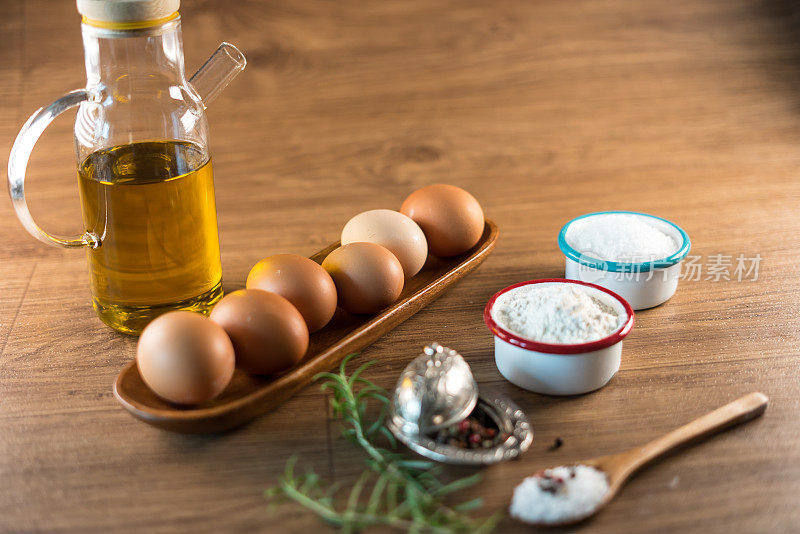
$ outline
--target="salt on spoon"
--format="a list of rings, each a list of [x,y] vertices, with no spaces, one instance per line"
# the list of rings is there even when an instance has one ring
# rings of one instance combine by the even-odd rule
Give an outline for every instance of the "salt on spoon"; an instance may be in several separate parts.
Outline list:
[[[532,477],[528,477],[516,487],[509,510],[512,517],[530,524],[540,526],[566,526],[586,520],[611,501],[628,479],[641,468],[681,446],[694,442],[735,425],[752,419],[761,415],[767,407],[768,399],[763,393],[755,392],[738,399],[644,445],[619,454],[600,457],[569,466],[561,466],[544,470]]]

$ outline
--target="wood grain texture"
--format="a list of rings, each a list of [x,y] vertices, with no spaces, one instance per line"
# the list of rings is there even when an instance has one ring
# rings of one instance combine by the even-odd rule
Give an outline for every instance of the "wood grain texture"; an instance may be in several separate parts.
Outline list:
[[[449,292],[365,350],[362,358],[381,361],[366,376],[390,388],[405,364],[432,340],[457,349],[469,362],[481,387],[491,387],[513,398],[530,417],[537,440],[520,460],[483,469],[486,512],[506,508],[516,482],[544,467],[617,452],[656,437],[747,392],[761,390],[771,398],[765,416],[654,465],[630,481],[609,507],[580,529],[586,532],[793,532],[800,523],[800,279],[798,265],[800,210],[800,10],[791,2],[778,0],[416,1],[245,0],[240,2],[186,1],[182,9],[187,69],[191,72],[224,38],[243,48],[249,67],[209,109],[226,290],[241,288],[252,264],[278,251],[309,255],[337,239],[343,223],[360,210],[398,207],[407,193],[427,183],[444,182],[463,186],[475,195],[504,234],[490,258]],[[289,505],[268,513],[261,495],[293,453],[327,477],[350,483],[363,467],[363,460],[329,420],[325,395],[312,385],[268,415],[234,432],[216,436],[176,436],[132,419],[112,398],[111,385],[118,371],[133,358],[135,341],[105,328],[91,311],[85,256],[44,246],[23,232],[7,202],[0,202],[0,337],[0,532],[293,532],[320,528],[315,519]],[[520,280],[563,275],[564,263],[555,241],[560,226],[579,214],[606,209],[634,209],[674,220],[691,235],[694,255],[762,255],[758,281],[682,281],[674,298],[661,307],[640,312],[625,345],[621,370],[605,389],[575,398],[544,397],[505,383],[492,362],[492,337],[481,321],[483,305],[495,291]],[[19,126],[34,109],[85,82],[78,17],[71,1],[7,0],[0,4],[0,147],[3,166]],[[70,120],[62,119],[45,133],[30,162],[31,208],[46,229],[67,234],[81,230]],[[508,519],[501,532],[530,532]],[[565,442],[557,451],[547,450],[557,436]]]
[[[538,527],[560,527],[576,525],[586,521],[589,517],[598,513],[613,500],[631,476],[644,467],[682,448],[705,439],[717,433],[762,415],[766,409],[769,401],[763,393],[753,392],[708,413],[643,445],[615,454],[574,462],[574,465],[586,465],[591,466],[606,474],[608,487],[601,502],[587,514],[556,523],[531,524]]]
[[[498,227],[492,221],[486,220],[481,238],[469,251],[457,256],[444,259],[430,256],[420,272],[405,281],[402,293],[396,302],[375,314],[365,315],[350,314],[340,308],[328,324],[311,335],[308,349],[302,361],[290,370],[276,377],[262,377],[251,375],[236,369],[231,382],[221,394],[210,402],[191,408],[175,406],[157,397],[143,381],[135,361],[128,364],[120,373],[114,383],[114,395],[124,408],[136,417],[156,427],[181,433],[204,434],[224,431],[243,424],[280,406],[300,390],[312,382],[317,374],[335,369],[346,356],[360,352],[442,295],[446,290],[476,269],[488,256],[494,248],[499,235]],[[310,258],[319,264],[342,243],[338,241],[313,255]]]

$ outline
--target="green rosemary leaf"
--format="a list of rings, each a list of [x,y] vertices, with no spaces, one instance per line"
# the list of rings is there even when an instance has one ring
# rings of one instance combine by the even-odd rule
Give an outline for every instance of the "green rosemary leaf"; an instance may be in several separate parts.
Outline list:
[[[330,380],[334,380],[339,376],[329,372],[320,372],[313,377],[313,381],[318,381],[322,379]],[[331,382],[324,382],[321,387],[324,389],[331,386]]]
[[[432,468],[434,466],[433,462],[424,460],[401,460],[396,463],[403,468],[412,470],[425,471]]]
[[[460,512],[469,512],[481,507],[483,504],[483,498],[476,498],[461,503],[457,505],[453,506],[453,510]]]
[[[308,472],[303,478],[303,482],[299,487],[299,491],[306,493],[310,493],[313,489],[318,487],[319,478],[317,474],[312,472]]]
[[[375,384],[366,379],[359,377],[355,378],[357,379],[352,380],[353,388],[355,388],[355,385],[359,384],[362,385],[373,385]]]
[[[408,504],[410,512],[415,522],[424,522],[424,516],[420,507],[420,502],[419,504],[417,489],[412,486],[406,486],[405,491],[406,501]]]
[[[336,499],[339,484],[325,485],[314,471],[309,469],[303,476],[296,476],[294,470],[297,460],[295,456],[289,459],[276,487],[268,489],[265,494],[271,505],[281,500],[290,500],[318,516],[324,522],[347,532],[355,532],[374,527],[390,528],[411,532],[438,534],[464,532],[486,534],[495,528],[502,514],[497,514],[481,520],[473,520],[466,513],[481,506],[480,499],[475,499],[450,507],[442,500],[446,495],[475,484],[478,480],[477,474],[445,484],[440,479],[441,467],[425,460],[409,459],[394,450],[397,445],[396,440],[384,423],[388,415],[389,397],[384,389],[364,378],[361,374],[375,362],[362,363],[349,377],[346,372],[347,365],[355,355],[349,355],[342,362],[337,373],[320,373],[314,378],[322,381],[321,390],[330,393],[328,398],[333,414],[343,422],[342,433],[348,440],[362,448],[366,455],[367,469],[361,473],[344,503]],[[370,404],[377,404],[380,411],[371,422],[366,420]],[[374,471],[377,475],[368,497],[362,494]],[[380,437],[389,440],[392,450],[377,445],[374,440]]]
[[[339,367],[340,375],[342,376],[346,376],[346,367],[349,362],[358,355],[356,354],[358,353],[354,353],[347,355],[342,361]]]
[[[380,433],[383,435],[390,441],[392,448],[396,448],[397,446],[397,441],[393,434],[389,431],[389,429],[384,426],[380,428]]]
[[[383,426],[385,422],[387,416],[388,408],[388,404],[383,404],[378,415],[373,423],[366,429],[365,434],[370,437],[376,434]]]
[[[264,491],[264,497],[269,501],[274,502],[278,500],[282,495],[282,493],[279,487],[271,487]]]
[[[379,402],[383,405],[387,405],[392,402],[382,393],[378,390],[365,390],[366,388],[360,391],[356,398],[357,401],[364,401],[368,398]]]
[[[359,419],[360,420],[364,419],[366,411],[366,403],[360,402],[355,405],[356,409],[356,413]]]
[[[295,454],[290,457],[285,466],[284,478],[288,480],[294,480],[294,467],[298,460],[298,456]]]
[[[332,483],[326,490],[322,490],[323,496],[319,500],[319,501],[332,507],[334,501],[337,493],[343,484],[339,481]]]
[[[384,491],[389,481],[389,474],[386,471],[379,476],[374,485],[366,508],[365,513],[372,515],[377,514],[380,507]]]
[[[386,508],[388,514],[394,514],[398,504],[397,499],[398,489],[398,485],[395,483],[389,483],[386,493]]]
[[[359,377],[363,371],[373,365],[377,361],[373,360],[365,363],[358,367],[351,375],[347,381],[348,386],[352,389],[356,381],[361,379]],[[363,383],[368,381],[362,381]]]
[[[476,530],[474,530],[474,534],[487,534],[493,531],[497,526],[504,516],[503,512],[498,511],[493,514],[487,518],[480,524]]]
[[[480,482],[481,478],[480,474],[475,474],[473,475],[458,479],[454,481],[442,486],[435,491],[435,496],[441,496],[468,488]]]
[[[355,514],[358,508],[360,495],[365,484],[370,475],[369,471],[364,471],[358,479],[351,490],[347,504],[346,512],[350,514]]]
[[[388,400],[385,396],[385,391],[378,386],[373,384],[369,384],[361,388],[354,396],[357,402],[366,396],[371,396],[369,397],[382,400],[384,399]]]

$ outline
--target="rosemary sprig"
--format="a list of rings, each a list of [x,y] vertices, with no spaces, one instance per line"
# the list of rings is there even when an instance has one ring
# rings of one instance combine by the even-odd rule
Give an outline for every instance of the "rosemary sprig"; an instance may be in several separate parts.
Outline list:
[[[445,499],[453,493],[476,484],[481,479],[478,474],[462,478],[446,484],[440,480],[441,468],[430,461],[408,459],[396,451],[396,440],[385,425],[390,402],[385,390],[360,375],[375,361],[364,363],[348,376],[345,367],[356,354],[351,354],[343,360],[337,373],[320,373],[314,380],[323,379],[322,389],[332,393],[330,401],[334,415],[344,422],[343,435],[366,451],[368,468],[360,476],[345,499],[335,497],[340,487],[324,484],[312,469],[300,476],[295,473],[296,457],[290,458],[277,486],[268,489],[264,495],[273,502],[280,499],[293,501],[314,513],[325,522],[346,532],[356,532],[372,527],[389,527],[415,533],[434,533],[468,532],[481,534],[491,532],[502,516],[499,512],[487,518],[473,519],[467,513],[482,506],[482,499],[474,499],[452,506],[446,504]],[[380,410],[374,421],[367,421],[366,416],[370,402],[380,404]],[[381,447],[376,442],[384,437],[392,448]]]

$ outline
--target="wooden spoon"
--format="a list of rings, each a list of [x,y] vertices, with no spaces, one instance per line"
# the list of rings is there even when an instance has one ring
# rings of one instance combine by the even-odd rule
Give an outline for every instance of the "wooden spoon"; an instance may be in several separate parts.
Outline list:
[[[601,502],[588,514],[560,523],[530,523],[536,526],[549,527],[572,525],[585,520],[594,515],[614,498],[627,480],[641,468],[677,449],[688,444],[696,442],[735,425],[752,419],[761,415],[768,405],[768,397],[761,392],[753,392],[717,409],[646,444],[618,454],[599,457],[579,462],[575,465],[586,465],[591,466],[605,473],[610,487]]]

